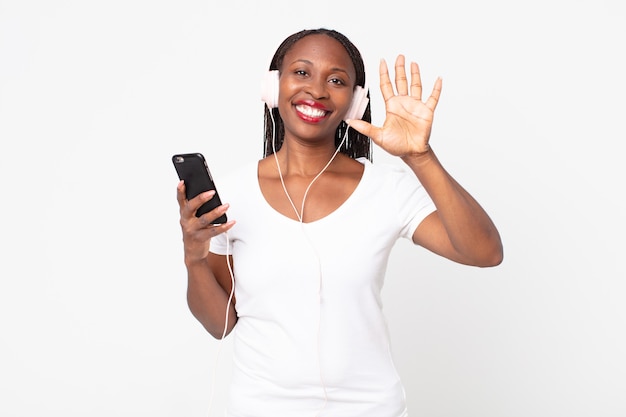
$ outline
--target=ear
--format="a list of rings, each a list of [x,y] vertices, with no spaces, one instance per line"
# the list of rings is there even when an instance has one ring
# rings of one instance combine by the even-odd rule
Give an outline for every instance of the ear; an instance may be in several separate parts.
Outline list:
[[[344,118],[344,120],[355,119],[360,120],[363,116],[367,107],[369,100],[367,96],[367,89],[363,87],[357,85],[355,88],[352,101],[349,109]]]
[[[266,104],[270,109],[278,107],[279,83],[279,70],[270,70],[264,74],[261,85],[261,98]]]

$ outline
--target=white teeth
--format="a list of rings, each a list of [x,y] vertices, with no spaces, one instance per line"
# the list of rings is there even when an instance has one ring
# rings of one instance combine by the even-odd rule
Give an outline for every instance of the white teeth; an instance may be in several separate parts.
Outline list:
[[[312,107],[304,105],[297,105],[296,109],[307,116],[315,118],[323,117],[326,113],[324,110],[316,109]]]

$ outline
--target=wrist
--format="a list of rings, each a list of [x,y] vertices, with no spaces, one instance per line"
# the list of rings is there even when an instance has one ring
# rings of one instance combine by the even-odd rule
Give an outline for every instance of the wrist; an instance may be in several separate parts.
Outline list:
[[[417,151],[408,153],[401,156],[401,159],[408,164],[411,165],[411,163],[419,162],[430,159],[433,155],[432,149],[429,144],[426,144],[425,150],[421,151]]]
[[[184,260],[185,266],[189,269],[206,266],[208,261],[207,257],[201,257],[195,256],[185,255]]]

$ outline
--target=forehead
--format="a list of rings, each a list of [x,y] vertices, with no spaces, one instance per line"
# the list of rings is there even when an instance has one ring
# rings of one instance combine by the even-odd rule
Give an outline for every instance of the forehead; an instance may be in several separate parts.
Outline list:
[[[289,50],[285,55],[283,61],[283,66],[288,65],[294,62],[304,60],[312,62],[315,65],[328,65],[340,68],[353,74],[356,72],[351,59],[347,51],[341,43],[332,37],[321,34],[317,34],[307,36],[297,41]]]

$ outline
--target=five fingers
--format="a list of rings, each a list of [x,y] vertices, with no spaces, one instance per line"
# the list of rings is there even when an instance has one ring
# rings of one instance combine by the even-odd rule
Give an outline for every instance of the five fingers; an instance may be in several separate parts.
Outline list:
[[[405,66],[405,57],[399,54],[395,62],[395,93],[386,62],[381,59],[379,68],[381,93],[385,102],[396,95],[403,96],[409,95],[419,100],[422,100],[422,86],[420,70],[417,63],[411,61],[410,68],[411,76],[410,85],[407,78]],[[441,78],[437,78],[431,95],[425,103],[427,107],[434,111],[440,97],[442,84]]]

